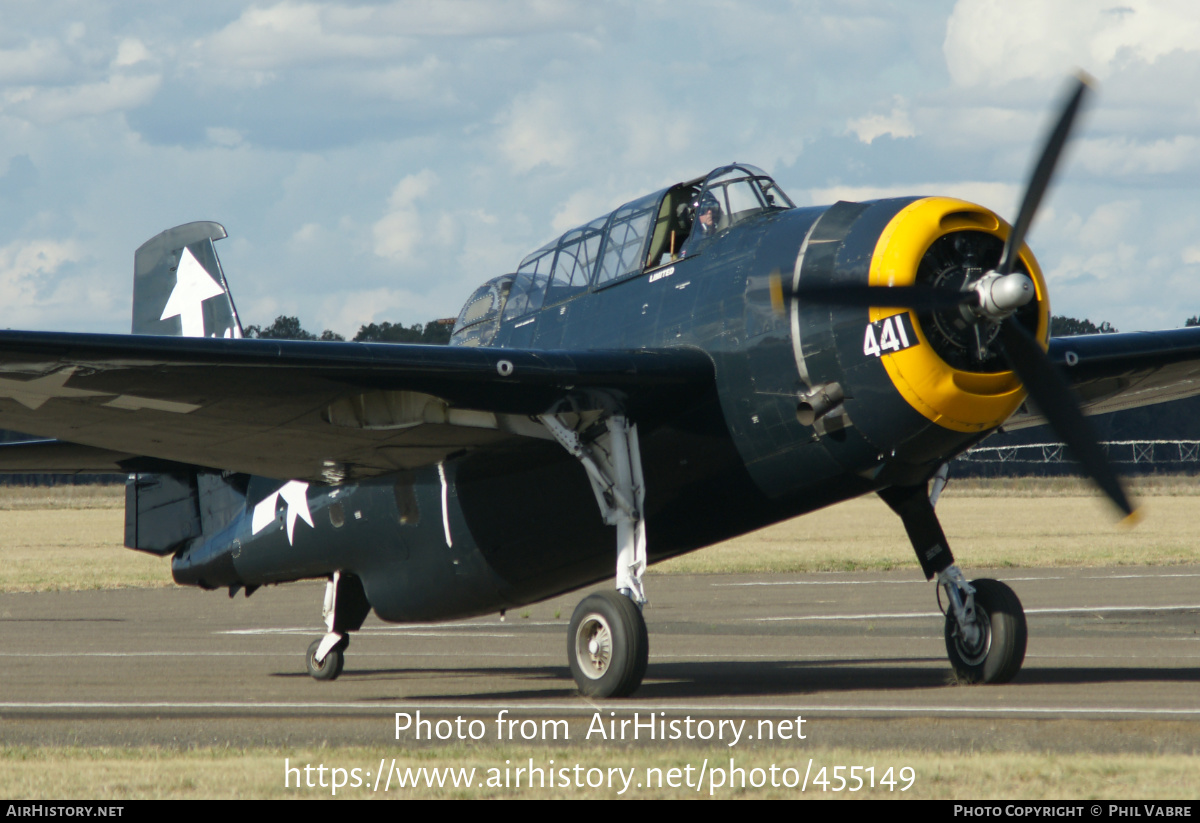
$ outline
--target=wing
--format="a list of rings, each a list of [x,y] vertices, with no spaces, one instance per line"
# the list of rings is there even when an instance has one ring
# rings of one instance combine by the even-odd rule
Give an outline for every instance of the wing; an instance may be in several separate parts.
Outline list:
[[[172,462],[271,477],[323,481],[370,476],[434,463],[463,450],[490,446],[521,436],[550,437],[532,416],[547,413],[619,411],[647,426],[698,401],[714,389],[713,365],[707,354],[691,348],[637,351],[536,351],[411,345],[21,332],[0,332],[0,427],[60,441],[23,443],[0,447],[0,466],[6,471],[111,470],[150,470]]]
[[[1163,331],[1105,334],[1055,338],[1051,340],[1048,355],[1075,390],[1085,414],[1094,415],[1171,401],[1200,394],[1200,327]],[[1005,425],[1006,429],[1014,430],[1046,423],[1045,418],[1026,404]]]

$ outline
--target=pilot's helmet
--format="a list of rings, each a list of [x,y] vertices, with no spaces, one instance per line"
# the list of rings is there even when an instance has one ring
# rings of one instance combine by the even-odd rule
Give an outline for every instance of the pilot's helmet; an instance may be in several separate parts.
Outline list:
[[[697,221],[706,214],[711,215],[711,226],[716,227],[721,218],[721,208],[719,203],[715,196],[710,192],[705,192],[695,204],[695,213]]]

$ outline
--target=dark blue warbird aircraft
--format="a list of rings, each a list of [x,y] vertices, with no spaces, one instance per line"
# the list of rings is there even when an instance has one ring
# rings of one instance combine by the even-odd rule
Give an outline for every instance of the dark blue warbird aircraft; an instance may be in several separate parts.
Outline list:
[[[245,339],[212,242],[227,235],[216,223],[192,223],[163,232],[136,251],[132,336],[0,331],[0,426],[49,438],[0,449],[4,471],[127,471],[126,546],[172,558],[176,582],[231,592],[307,578],[326,578],[326,633],[308,648],[307,669],[318,680],[338,677],[350,636],[371,611],[395,622],[461,618],[530,603],[615,576],[616,589],[584,598],[570,622],[567,659],[580,691],[592,696],[628,695],[640,685],[649,659],[643,576],[648,564],[866,493],[877,493],[899,514],[923,570],[947,594],[946,647],[959,679],[1002,683],[1017,674],[1025,653],[1026,626],[1019,598],[1002,582],[968,579],[954,562],[930,498],[930,481],[948,461],[1001,427],[1049,421],[1120,510],[1133,509],[1082,415],[1200,393],[1200,329],[1049,340],[1046,283],[1024,239],[1087,87],[1080,81],[1044,148],[1013,226],[986,208],[946,197],[912,197],[799,209],[762,170],[736,163],[633,201],[558,238],[473,293],[458,317],[450,347]]]

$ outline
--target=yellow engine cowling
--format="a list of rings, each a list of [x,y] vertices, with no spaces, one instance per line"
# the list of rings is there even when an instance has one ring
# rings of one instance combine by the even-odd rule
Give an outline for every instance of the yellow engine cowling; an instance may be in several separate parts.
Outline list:
[[[880,359],[895,387],[908,404],[927,419],[949,430],[966,433],[981,432],[1000,426],[1021,404],[1026,394],[1016,375],[1010,369],[988,372],[960,369],[943,360],[913,311],[913,326],[921,344],[882,355]],[[1012,228],[988,208],[953,198],[932,197],[916,200],[898,212],[881,232],[871,260],[868,280],[870,286],[907,286],[916,283],[919,266],[935,241],[957,232],[969,231],[989,233],[1004,243]],[[1036,289],[1036,337],[1045,349],[1049,338],[1049,304],[1044,277],[1031,251],[1025,245],[1018,256]],[[900,313],[895,308],[879,307],[870,309],[869,316],[872,323]]]

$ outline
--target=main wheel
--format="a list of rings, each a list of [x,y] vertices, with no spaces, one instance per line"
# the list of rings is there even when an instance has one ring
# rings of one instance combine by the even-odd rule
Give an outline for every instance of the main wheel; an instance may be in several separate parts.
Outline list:
[[[640,610],[629,598],[615,591],[605,591],[590,595],[579,604],[571,619],[568,637],[568,657],[570,669],[582,695],[593,697],[623,697],[632,694],[641,684],[648,662],[648,632]]]
[[[320,637],[309,646],[306,657],[307,672],[315,679],[331,681],[337,678],[342,672],[344,665],[344,651],[348,644],[348,638],[344,638],[332,648],[321,662],[316,661],[315,656],[322,641]]]
[[[972,640],[962,637],[952,610],[947,612],[945,624],[945,641],[950,661],[960,682],[971,683],[1005,683],[1012,679],[1020,669],[1025,655],[1027,640],[1027,626],[1022,606],[1016,594],[1006,584],[990,579],[981,579],[970,582],[975,589],[975,615],[980,630],[977,638]]]

